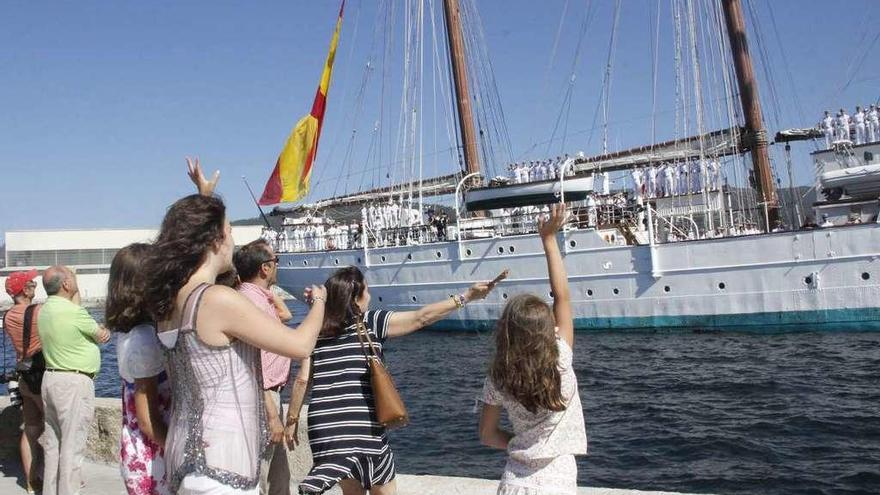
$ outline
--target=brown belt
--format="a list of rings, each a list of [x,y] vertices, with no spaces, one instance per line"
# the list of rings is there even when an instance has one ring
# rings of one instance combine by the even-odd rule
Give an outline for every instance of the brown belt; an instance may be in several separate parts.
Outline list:
[[[88,373],[83,371],[77,370],[62,369],[52,368],[46,368],[46,371],[56,372],[73,373],[81,374],[86,376],[93,380],[96,374],[94,373]]]

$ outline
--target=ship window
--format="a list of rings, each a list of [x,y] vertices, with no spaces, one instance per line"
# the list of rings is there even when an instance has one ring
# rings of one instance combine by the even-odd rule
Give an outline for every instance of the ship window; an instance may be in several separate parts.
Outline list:
[[[619,294],[619,290],[618,288],[614,288],[613,291],[614,294],[617,295]]]
[[[515,247],[513,246],[509,246],[508,249],[509,252],[512,253],[515,251]]]
[[[570,247],[574,248],[575,246],[576,248],[577,242],[574,240],[570,240],[569,243]]]
[[[383,302],[383,297],[379,296],[378,299],[379,302]]]
[[[720,282],[718,285],[718,289],[721,290],[725,290],[726,286],[724,282]]]
[[[870,274],[867,272],[863,272],[861,275],[862,280],[869,280],[870,278]]]
[[[436,254],[437,258],[442,258],[442,253],[439,251],[437,251]]]
[[[865,151],[864,154],[864,159],[866,162],[870,162],[873,161],[874,157],[873,153],[869,151]]]
[[[412,255],[410,252],[408,255],[407,253],[407,258],[408,260],[412,260],[413,258],[412,259]]]
[[[288,260],[288,266],[292,266],[292,261]]]
[[[472,255],[472,253],[471,249],[466,249],[465,253],[467,257]]]
[[[306,266],[308,265],[308,260],[303,260],[303,265]]]
[[[503,246],[499,246],[498,248],[498,252],[499,254],[503,254],[504,253],[504,249]]]
[[[593,292],[592,289],[588,289],[586,292],[586,293],[588,297],[592,297],[593,296]]]
[[[411,298],[412,302],[415,302],[413,303],[417,302],[417,298],[416,296],[412,296]]]
[[[813,283],[813,279],[812,276],[808,276],[804,278],[804,282],[806,285],[810,285]]]
[[[666,285],[668,286],[664,286],[664,292],[670,292],[671,289],[670,286]]]
[[[380,259],[381,259],[382,262],[385,262],[386,260],[386,256],[384,255],[382,255]]]
[[[334,264],[337,265],[339,264],[339,259],[337,258],[335,259],[334,260]]]
[[[356,261],[359,265],[361,263],[361,259],[362,258],[358,257],[357,256]]]
[[[507,299],[508,298],[508,294],[506,293],[502,293],[502,297],[503,299]]]

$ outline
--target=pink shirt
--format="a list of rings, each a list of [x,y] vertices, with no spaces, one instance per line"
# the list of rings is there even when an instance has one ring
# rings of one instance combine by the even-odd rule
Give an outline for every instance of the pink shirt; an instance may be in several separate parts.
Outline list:
[[[291,359],[269,352],[261,350],[262,371],[263,385],[264,389],[285,385],[288,381],[291,363]],[[271,291],[264,289],[257,285],[247,282],[243,282],[238,289],[240,293],[246,297],[252,302],[261,310],[273,317],[280,320],[274,305],[274,300]]]

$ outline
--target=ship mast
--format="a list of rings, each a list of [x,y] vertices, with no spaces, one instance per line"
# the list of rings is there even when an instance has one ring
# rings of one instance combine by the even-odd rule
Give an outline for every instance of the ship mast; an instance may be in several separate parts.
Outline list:
[[[444,16],[446,21],[447,33],[455,90],[455,97],[462,143],[467,174],[475,173],[480,171],[479,157],[477,150],[477,142],[469,93],[466,57],[461,24],[461,14],[458,0],[444,0]]]
[[[778,204],[770,166],[767,135],[763,125],[762,112],[758,95],[758,88],[748,47],[746,29],[740,0],[722,0],[722,6],[733,57],[747,133],[745,139],[750,148],[756,183],[761,201],[767,207],[768,224],[768,231],[778,217]]]

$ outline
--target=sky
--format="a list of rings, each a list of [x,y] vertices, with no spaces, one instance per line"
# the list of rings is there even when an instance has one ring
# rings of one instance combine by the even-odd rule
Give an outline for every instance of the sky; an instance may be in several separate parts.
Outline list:
[[[227,202],[230,219],[256,216],[256,209],[240,178],[245,175],[258,196],[292,127],[310,108],[339,6],[336,0],[239,2],[223,1],[84,1],[2,2],[0,15],[0,231],[60,228],[157,227],[168,205],[193,190],[185,175],[184,156],[198,156],[207,170],[221,169],[220,193]],[[476,7],[497,90],[486,92],[499,98],[510,144],[495,151],[496,169],[508,160],[535,159],[583,150],[591,155],[602,151],[600,103],[614,15],[613,0],[463,0]],[[425,176],[450,170],[456,158],[451,152],[444,78],[431,63],[435,47],[430,40],[419,46],[426,59],[423,76],[408,86],[419,86],[420,144],[414,151],[401,146],[401,90],[406,57],[404,0],[348,1],[313,183],[313,199],[403,177],[407,168],[421,162]],[[880,1],[746,0],[751,41],[768,130],[815,125],[823,110],[875,103],[880,97]],[[611,151],[676,137],[686,131],[676,119],[673,0],[623,0],[618,21],[608,104],[608,146]],[[810,144],[795,144],[796,183],[811,184]],[[708,53],[701,61],[706,102],[724,89],[708,68],[717,61]],[[439,0],[425,0],[424,41],[432,38],[430,11],[439,16]],[[706,131],[716,126],[721,104],[704,105]],[[556,126],[556,140],[547,144],[559,116],[567,116],[567,124]],[[712,0],[691,0],[699,12]],[[660,35],[652,36],[659,4]],[[656,51],[656,91],[652,91],[654,55]],[[387,32],[398,41],[383,45]],[[712,41],[712,32],[697,35]]]

